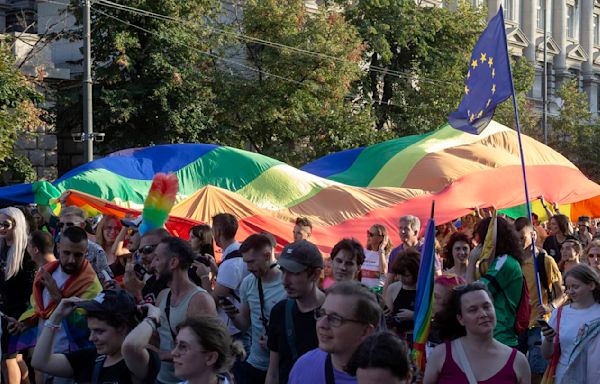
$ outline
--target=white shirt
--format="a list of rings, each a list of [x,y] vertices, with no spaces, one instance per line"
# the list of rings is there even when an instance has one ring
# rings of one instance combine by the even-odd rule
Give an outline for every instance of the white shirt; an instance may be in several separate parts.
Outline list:
[[[56,332],[56,334],[53,345],[53,353],[64,353],[69,352],[69,342],[67,337],[63,325]],[[70,276],[64,272],[59,264],[58,268],[52,273],[52,277],[55,281],[59,289],[62,291],[66,282]],[[45,287],[42,294],[44,308],[46,308],[50,301],[51,297],[49,292]],[[43,331],[43,327],[45,320],[40,318],[38,325],[38,336]]]
[[[380,272],[380,260],[379,251],[370,250],[364,249],[365,259],[361,267],[362,275],[361,283],[365,285],[370,288],[379,287],[383,287],[385,280],[385,274]]]
[[[563,306],[560,322],[560,332],[559,336],[561,353],[556,371],[555,383],[561,383],[562,377],[568,365],[569,359],[575,345],[575,341],[581,328],[586,324],[595,319],[600,318],[600,304],[596,303],[590,307],[583,309],[575,309],[568,305]],[[552,328],[556,330],[557,314],[557,308],[552,313],[549,324]]]

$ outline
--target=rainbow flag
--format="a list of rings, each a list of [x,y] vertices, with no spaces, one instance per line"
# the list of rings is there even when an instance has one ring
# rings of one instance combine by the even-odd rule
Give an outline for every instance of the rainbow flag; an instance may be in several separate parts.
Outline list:
[[[435,261],[435,221],[432,215],[428,222],[425,234],[424,245],[421,253],[421,257],[416,294],[414,319],[415,319],[413,351],[412,350],[413,358],[418,369],[424,373],[426,362],[426,355],[425,348],[429,333],[432,314]]]

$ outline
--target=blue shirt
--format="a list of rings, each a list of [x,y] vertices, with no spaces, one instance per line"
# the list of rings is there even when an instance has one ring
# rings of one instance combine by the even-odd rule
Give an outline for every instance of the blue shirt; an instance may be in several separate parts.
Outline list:
[[[288,384],[304,384],[308,383],[313,384],[326,384],[325,368],[325,364],[327,353],[317,348],[301,356],[294,365],[289,376]],[[335,384],[357,384],[357,378],[345,372],[339,371],[334,368],[333,369]]]

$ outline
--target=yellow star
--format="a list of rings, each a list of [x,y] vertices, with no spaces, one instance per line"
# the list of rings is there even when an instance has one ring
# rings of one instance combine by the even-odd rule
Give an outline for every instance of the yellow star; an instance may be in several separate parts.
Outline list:
[[[481,58],[480,56],[481,63],[483,63],[487,60],[486,55],[485,53],[481,53]]]
[[[493,84],[492,87],[492,94],[495,94],[496,88],[496,84]]]
[[[493,63],[493,57],[489,57],[488,59],[488,63],[489,67],[492,67]]]
[[[483,114],[483,110],[479,110],[481,111],[477,114],[477,118],[481,118]]]
[[[469,90],[468,86],[465,85],[464,90],[466,95],[468,95],[470,90]]]
[[[477,60],[473,60],[471,65],[473,68],[474,70],[478,65]]]
[[[486,108],[488,108],[491,103],[492,100],[490,99],[489,98],[486,104]]]
[[[492,78],[495,78],[495,68],[492,68]]]
[[[475,117],[475,116],[473,113],[471,116],[470,114],[470,118],[469,121],[472,122],[474,121]]]

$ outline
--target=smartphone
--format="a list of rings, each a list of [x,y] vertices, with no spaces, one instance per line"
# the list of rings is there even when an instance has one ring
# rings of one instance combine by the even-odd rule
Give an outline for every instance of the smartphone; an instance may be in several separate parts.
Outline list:
[[[140,264],[139,263],[135,263],[133,268],[135,273],[138,278],[139,279],[143,281],[144,276],[147,274],[147,270]]]
[[[237,308],[234,305],[232,301],[228,298],[224,296],[219,296],[218,298],[221,306],[234,306],[232,307],[236,308],[236,312],[238,312]]]
[[[552,328],[545,320],[541,319],[536,319],[537,322],[540,327],[547,328],[553,329]]]

